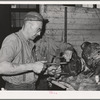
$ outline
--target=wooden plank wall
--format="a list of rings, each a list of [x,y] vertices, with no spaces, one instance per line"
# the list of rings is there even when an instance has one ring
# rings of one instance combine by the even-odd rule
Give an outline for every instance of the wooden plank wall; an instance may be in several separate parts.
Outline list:
[[[81,56],[81,50],[80,45],[85,41],[95,42],[100,43],[100,9],[87,8],[77,7],[67,7],[67,39],[68,41],[66,42],[72,43],[70,44],[74,45],[75,49],[77,50],[79,55]],[[65,7],[61,5],[42,5],[41,8],[41,14],[45,17],[43,18],[47,18],[49,21],[46,26],[46,30],[45,35],[47,35],[48,37],[52,37],[51,36],[57,41],[63,41],[64,39],[64,25],[65,21],[64,23],[65,18],[64,20],[65,14]]]
[[[67,7],[67,39],[69,43],[73,44],[77,51],[78,51],[79,55],[81,55],[81,50],[80,45],[85,41],[95,42],[100,43],[100,9],[87,8],[77,7]]]
[[[64,7],[60,5],[42,5],[40,9],[41,9],[41,13],[43,16],[43,17],[48,19],[49,21],[50,22],[46,24],[46,30],[45,35],[48,37],[52,37],[57,41],[63,41],[64,27]]]

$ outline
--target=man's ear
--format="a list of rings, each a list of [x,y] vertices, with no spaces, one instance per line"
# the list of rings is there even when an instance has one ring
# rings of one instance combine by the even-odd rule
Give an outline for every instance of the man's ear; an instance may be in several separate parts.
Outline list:
[[[23,28],[27,30],[28,27],[30,26],[29,21],[26,21],[23,26]]]

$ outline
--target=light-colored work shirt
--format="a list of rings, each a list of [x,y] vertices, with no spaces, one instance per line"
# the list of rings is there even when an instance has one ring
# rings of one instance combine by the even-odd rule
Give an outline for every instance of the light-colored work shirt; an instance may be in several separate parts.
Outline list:
[[[12,34],[6,37],[3,42],[2,45],[0,52],[0,62],[4,61],[8,61],[14,63],[14,64],[18,64],[33,63],[34,62],[34,58],[32,54],[32,49],[34,45],[33,41],[27,41],[22,33],[21,29],[20,31]],[[30,72],[26,73],[17,75],[9,76],[3,76],[2,78],[6,81],[10,83],[18,85],[22,83],[29,83],[36,82],[36,81],[38,77],[34,72]]]

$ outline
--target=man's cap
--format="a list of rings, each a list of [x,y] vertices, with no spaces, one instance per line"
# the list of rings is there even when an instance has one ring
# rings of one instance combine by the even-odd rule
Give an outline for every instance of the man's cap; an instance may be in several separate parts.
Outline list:
[[[44,20],[42,15],[40,13],[36,12],[30,12],[26,14],[24,20],[25,21],[43,21]]]

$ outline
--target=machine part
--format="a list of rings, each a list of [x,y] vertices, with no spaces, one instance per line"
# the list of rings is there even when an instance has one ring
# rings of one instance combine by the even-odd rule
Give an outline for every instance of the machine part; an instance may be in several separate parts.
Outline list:
[[[96,83],[100,82],[99,81],[99,76],[97,75],[96,74],[95,79]]]
[[[61,88],[63,89],[61,90],[71,91],[75,91],[75,89],[69,84],[65,82],[56,81],[52,80],[51,82],[52,84],[57,86]]]
[[[58,82],[53,80],[52,79],[51,83],[65,90],[68,88]]]

